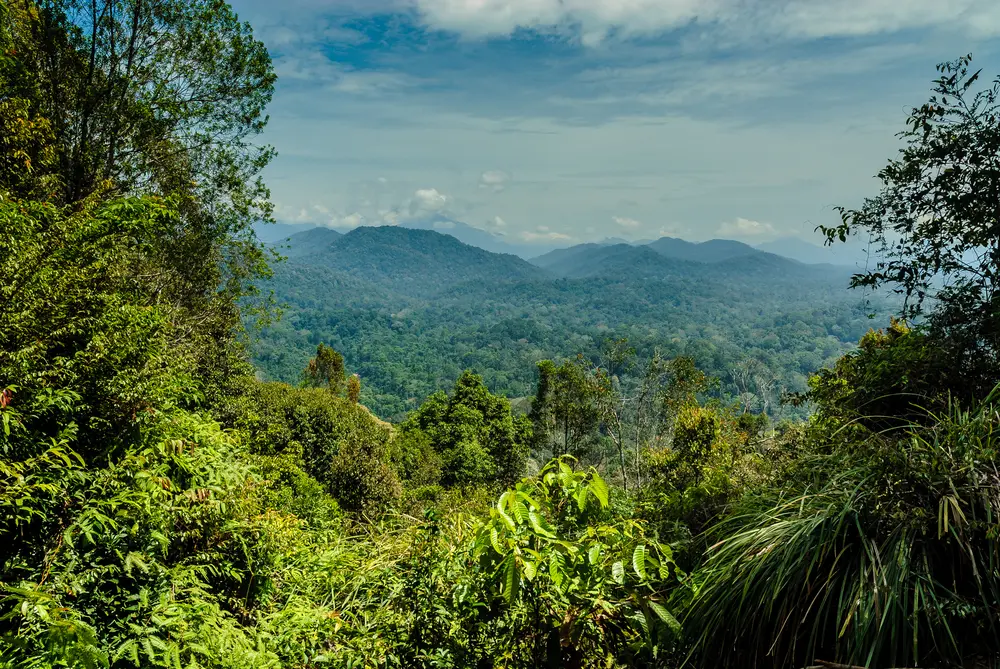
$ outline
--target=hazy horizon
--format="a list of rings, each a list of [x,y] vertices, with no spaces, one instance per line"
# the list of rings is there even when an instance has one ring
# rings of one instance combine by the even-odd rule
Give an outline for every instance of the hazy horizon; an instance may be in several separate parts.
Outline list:
[[[233,5],[270,49],[279,77],[265,138],[280,154],[266,172],[281,223],[312,223],[342,230],[361,224],[390,224],[439,214],[524,244],[567,245],[600,238],[653,239],[666,235],[698,240],[720,237],[757,243],[788,235],[815,241],[814,227],[837,221],[834,205],[855,206],[879,189],[874,176],[896,150],[909,108],[926,101],[937,63],[973,51],[974,65],[992,73],[1000,64],[1000,11],[994,3],[966,0],[950,6],[927,2],[785,0],[781,3],[673,0],[365,0],[289,0],[278,5],[260,0],[237,0]]]

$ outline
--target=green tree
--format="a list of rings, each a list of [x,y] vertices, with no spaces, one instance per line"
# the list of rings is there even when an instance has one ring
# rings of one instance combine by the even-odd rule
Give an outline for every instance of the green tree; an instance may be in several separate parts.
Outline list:
[[[598,405],[602,416],[604,430],[616,447],[623,487],[628,491],[630,482],[635,490],[644,483],[643,467],[646,450],[665,448],[670,442],[677,417],[682,410],[697,403],[696,396],[709,388],[709,378],[696,367],[693,360],[684,356],[669,360],[664,358],[655,349],[649,360],[639,366],[635,351],[622,339],[607,346],[602,366],[595,376],[600,388]]]
[[[12,40],[17,59],[15,89],[27,93],[39,112],[51,121],[58,148],[65,200],[76,203],[109,182],[122,192],[187,193],[212,220],[203,219],[207,224],[247,226],[248,220],[270,213],[266,189],[258,175],[273,153],[268,147],[256,147],[248,141],[263,129],[275,78],[266,48],[254,38],[249,24],[241,23],[228,4],[209,0],[103,0],[82,3],[71,0],[12,0]]]
[[[477,374],[467,371],[457,380],[452,394],[438,393],[433,395],[401,425],[397,446],[397,460],[410,461],[415,469],[420,460],[435,456],[440,458],[441,482],[446,485],[510,485],[523,475],[532,435],[530,421],[523,416],[512,414],[509,401],[504,397],[492,394]],[[419,455],[429,447],[431,453]]]
[[[558,365],[549,359],[537,362],[538,376],[536,394],[532,401],[529,416],[534,427],[536,449],[550,453],[555,456],[571,455],[577,458],[584,458],[596,437],[600,419],[598,400],[603,388],[599,380],[593,373],[583,355]]]
[[[984,88],[976,89],[981,71],[970,71],[971,55],[937,66],[941,75],[934,83],[933,94],[927,103],[913,109],[900,136],[906,146],[878,175],[884,187],[877,196],[867,199],[859,210],[841,208],[842,225],[821,228],[830,242],[861,232],[869,234],[881,256],[876,265],[854,276],[852,285],[875,289],[887,285],[905,297],[902,316],[912,322],[924,317],[933,334],[946,343],[965,380],[965,389],[980,397],[990,390],[1000,368],[1000,149],[1000,77]]]
[[[213,374],[212,389],[237,373],[240,315],[237,298],[258,295],[253,281],[268,274],[268,255],[256,239],[251,225],[271,217],[269,194],[259,175],[274,152],[253,142],[266,123],[265,107],[271,97],[275,78],[266,49],[225,2],[210,0],[42,0],[13,0],[4,3],[4,38],[9,47],[0,61],[0,125],[10,126],[9,118],[17,119],[21,130],[0,140],[0,190],[78,207],[92,197],[153,195],[168,198],[177,215],[147,239],[142,261],[134,269],[160,304],[171,306],[178,339],[196,353],[204,374]]]
[[[332,348],[320,343],[317,348],[316,355],[309,362],[303,372],[303,384],[307,387],[325,387],[336,395],[340,395],[345,386],[346,376],[343,356]]]
[[[360,401],[361,387],[360,376],[356,374],[352,374],[347,381],[347,396],[349,401],[356,404]]]
[[[968,399],[970,390],[962,388],[963,370],[957,366],[948,348],[938,339],[919,329],[910,328],[902,321],[892,320],[887,328],[867,332],[860,340],[856,350],[841,357],[834,365],[820,370],[810,377],[808,392],[791,396],[793,402],[811,401],[815,406],[814,425],[820,431],[837,432],[846,440],[856,438],[859,431],[877,432],[904,427],[928,418],[928,409],[939,410],[947,408],[951,394]]]

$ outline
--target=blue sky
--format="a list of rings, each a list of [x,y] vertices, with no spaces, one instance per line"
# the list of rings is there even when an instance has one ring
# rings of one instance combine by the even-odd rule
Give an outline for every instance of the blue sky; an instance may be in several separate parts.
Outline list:
[[[792,234],[812,239],[815,225],[835,221],[834,205],[856,205],[879,188],[873,176],[894,152],[909,108],[926,100],[936,63],[970,52],[989,79],[1000,72],[1000,2],[990,0],[378,0],[233,0],[233,6],[267,44],[280,77],[265,138],[280,153],[266,174],[279,220],[347,228],[360,224],[393,224],[440,214],[524,242],[579,242],[613,235],[634,239],[674,235],[697,240],[723,236],[753,242]]]

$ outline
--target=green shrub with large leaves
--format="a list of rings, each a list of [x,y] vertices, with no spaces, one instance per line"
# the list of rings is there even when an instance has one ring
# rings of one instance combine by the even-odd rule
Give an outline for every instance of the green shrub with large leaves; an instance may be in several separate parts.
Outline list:
[[[528,478],[502,494],[476,539],[476,550],[492,594],[514,610],[524,626],[512,626],[505,641],[510,650],[503,656],[510,666],[611,666],[616,662],[639,662],[649,667],[667,657],[680,626],[665,601],[682,576],[673,561],[671,548],[648,536],[641,521],[613,516],[609,511],[609,488],[596,471],[582,472],[573,469],[569,457],[550,462],[536,477]]]

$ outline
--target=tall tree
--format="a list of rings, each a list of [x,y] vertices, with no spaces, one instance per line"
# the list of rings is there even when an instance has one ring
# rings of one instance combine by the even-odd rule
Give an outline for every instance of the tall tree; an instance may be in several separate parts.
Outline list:
[[[984,88],[976,88],[981,73],[970,69],[971,55],[940,65],[930,101],[912,110],[905,130],[898,135],[906,144],[878,175],[884,186],[877,196],[867,199],[859,209],[840,208],[842,224],[832,227],[819,226],[829,241],[842,240],[859,230],[870,233],[882,257],[875,266],[853,277],[853,285],[872,288],[889,286],[906,298],[901,314],[912,321],[924,319],[932,332],[947,343],[967,379],[981,391],[994,383],[1000,366],[1000,77]]]
[[[579,458],[584,457],[596,436],[600,420],[598,399],[602,386],[593,374],[589,364],[581,355],[557,365],[549,359],[537,363],[539,377],[536,394],[532,402],[529,416],[534,426],[536,448],[550,451],[553,456],[570,455]]]
[[[338,396],[344,388],[346,380],[346,375],[343,356],[333,348],[320,343],[317,348],[316,356],[310,360],[303,372],[303,385],[310,387],[325,387]]]
[[[347,381],[347,392],[348,400],[352,403],[358,403],[360,398],[361,390],[361,384],[359,374],[352,374]]]
[[[253,145],[251,139],[262,130],[267,120],[264,110],[271,97],[275,78],[266,48],[254,38],[249,24],[240,22],[228,3],[212,0],[10,0],[12,35],[20,75],[14,85],[54,126],[67,202],[77,202],[107,183],[123,192],[178,192],[192,197],[215,225],[239,224],[236,219],[269,214],[270,208],[260,172],[272,155],[270,147]]]
[[[670,443],[677,416],[687,407],[696,404],[696,395],[707,390],[709,383],[708,377],[696,368],[691,358],[664,359],[657,350],[644,364],[639,364],[634,350],[623,340],[607,345],[601,368],[596,375],[603,385],[599,405],[605,431],[615,445],[618,455],[623,487],[627,490],[631,483],[634,489],[643,485],[643,454],[647,449]]]
[[[440,482],[445,485],[511,485],[523,476],[532,435],[531,425],[526,417],[512,413],[510,403],[506,398],[490,392],[480,376],[466,370],[458,380],[450,397],[443,392],[435,393],[401,425],[397,446],[400,461],[406,461],[429,456],[434,459],[440,458]]]
[[[254,293],[253,280],[266,275],[268,254],[255,238],[252,224],[271,219],[272,206],[260,173],[274,154],[270,147],[254,143],[267,120],[264,110],[272,95],[275,78],[267,51],[225,1],[213,0],[8,0],[3,4],[6,50],[0,62],[0,127],[13,115],[26,130],[12,140],[0,138],[0,189],[19,197],[33,196],[80,211],[88,200],[124,195],[153,195],[167,199],[179,215],[147,242],[137,277],[159,304],[173,310],[177,339],[198,351],[204,370],[226,378],[228,350],[240,324],[236,299]]]

